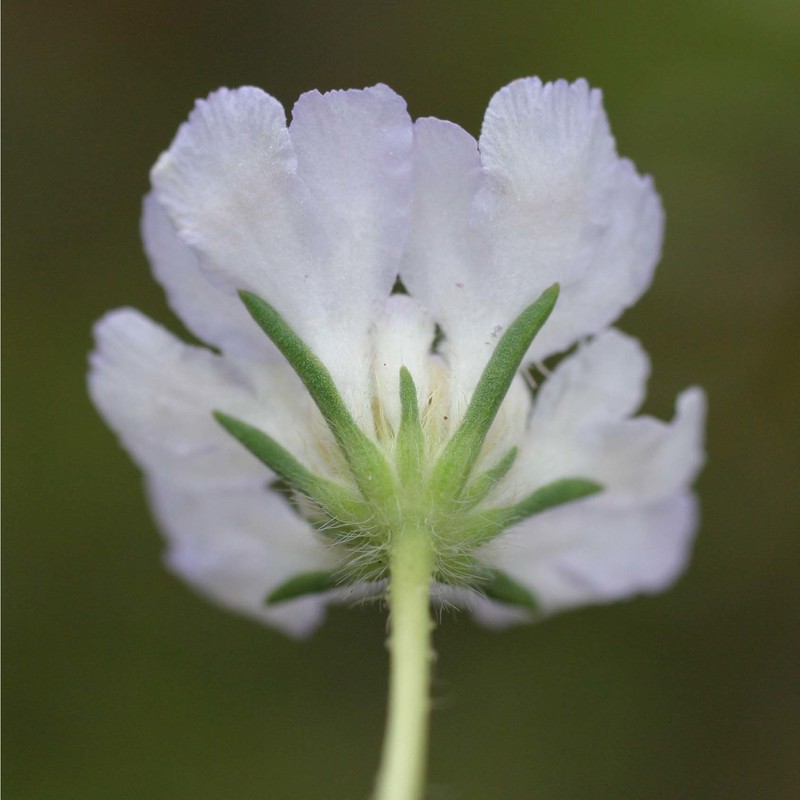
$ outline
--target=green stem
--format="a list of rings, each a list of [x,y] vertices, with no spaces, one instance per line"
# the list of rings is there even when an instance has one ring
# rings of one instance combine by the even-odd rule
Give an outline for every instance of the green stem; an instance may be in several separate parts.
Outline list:
[[[430,639],[433,625],[430,614],[430,587],[433,571],[433,555],[429,532],[422,528],[403,529],[393,538],[390,559],[390,578],[389,597],[391,630],[389,644],[391,658],[388,716],[380,769],[378,774],[375,800],[418,800],[422,798],[425,781],[430,703],[429,694],[432,653]]]

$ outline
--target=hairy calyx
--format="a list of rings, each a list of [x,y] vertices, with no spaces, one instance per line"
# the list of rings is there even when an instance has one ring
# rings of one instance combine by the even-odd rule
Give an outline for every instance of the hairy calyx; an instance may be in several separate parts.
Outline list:
[[[572,476],[535,488],[510,506],[492,506],[491,499],[516,459],[516,447],[496,454],[483,452],[489,430],[536,334],[546,322],[558,298],[558,285],[553,285],[519,315],[503,334],[483,371],[462,418],[446,442],[429,442],[433,430],[423,422],[427,409],[420,410],[413,374],[404,366],[399,369],[400,417],[396,430],[380,432],[373,440],[354,420],[324,363],[312,352],[271,305],[250,292],[239,293],[248,311],[300,377],[322,415],[346,465],[343,476],[334,480],[315,474],[268,434],[219,410],[213,415],[228,432],[282,479],[294,495],[299,511],[339,549],[342,567],[335,573],[314,572],[297,575],[273,591],[266,601],[275,603],[349,583],[381,581],[389,576],[389,553],[396,538],[411,530],[424,532],[431,542],[434,558],[434,579],[446,584],[474,588],[502,602],[533,606],[533,597],[505,575],[480,563],[475,551],[514,524],[541,511],[597,493],[603,488],[593,481]],[[477,471],[478,458],[489,467]]]

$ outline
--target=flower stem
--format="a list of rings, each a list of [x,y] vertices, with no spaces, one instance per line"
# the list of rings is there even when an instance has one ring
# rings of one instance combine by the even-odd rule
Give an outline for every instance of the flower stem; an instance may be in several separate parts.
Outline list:
[[[388,599],[390,608],[390,678],[388,716],[380,769],[378,774],[375,800],[419,800],[423,795],[428,740],[430,669],[432,654],[430,637],[433,626],[430,614],[430,587],[433,570],[433,555],[429,533],[418,528],[400,530],[393,540],[390,558],[390,582]]]

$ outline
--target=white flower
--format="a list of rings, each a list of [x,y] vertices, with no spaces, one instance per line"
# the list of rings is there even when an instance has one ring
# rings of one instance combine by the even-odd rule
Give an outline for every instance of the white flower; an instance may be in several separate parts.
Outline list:
[[[91,397],[145,474],[151,506],[168,539],[168,566],[217,601],[300,636],[321,622],[326,604],[379,590],[382,506],[396,501],[370,497],[371,467],[358,467],[296,373],[251,317],[260,297],[324,365],[357,429],[358,444],[390,469],[375,485],[394,486],[402,416],[415,392],[422,419],[418,484],[397,501],[403,514],[410,507],[437,540],[440,582],[433,593],[444,602],[467,605],[484,622],[501,623],[531,618],[528,599],[542,612],[662,590],[685,566],[698,516],[690,485],[702,462],[703,393],[693,388],[680,395],[672,424],[634,415],[643,399],[649,363],[638,342],[608,326],[648,288],[660,250],[664,214],[651,182],[617,155],[598,92],[583,82],[546,84],[527,78],[510,84],[491,99],[478,143],[457,125],[435,119],[410,120],[402,99],[386,87],[301,96],[288,127],[281,104],[258,89],[220,90],[199,104],[154,168],[142,224],[146,250],[173,309],[191,332],[219,352],[185,344],[133,309],[114,310],[98,322],[90,375]],[[451,493],[458,503],[442,511],[426,506],[426,483],[466,412],[482,373],[512,323],[554,283],[560,284],[559,300],[524,358],[523,367],[576,346],[535,393],[518,372],[469,474]],[[345,510],[275,488],[275,475],[230,433],[240,419],[316,476],[343,488]],[[487,534],[474,526],[566,477],[603,491],[577,491],[536,516],[512,515]],[[401,366],[407,369],[405,404],[401,404]],[[398,276],[409,294],[393,293]]]

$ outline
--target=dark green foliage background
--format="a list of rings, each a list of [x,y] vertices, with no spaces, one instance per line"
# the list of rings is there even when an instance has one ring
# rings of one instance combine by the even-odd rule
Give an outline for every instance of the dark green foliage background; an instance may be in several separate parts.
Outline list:
[[[620,324],[645,342],[655,364],[648,410],[669,416],[676,392],[693,382],[705,385],[710,395],[709,464],[699,484],[705,518],[691,570],[668,595],[564,615],[539,626],[494,634],[449,616],[438,631],[430,798],[583,800],[786,799],[800,796],[798,419],[800,275],[798,260],[799,7],[788,1],[569,2],[228,2],[12,0],[5,7],[5,674],[5,787],[12,800],[365,798],[378,756],[385,695],[384,615],[377,607],[335,611],[320,634],[299,644],[198,600],[160,567],[161,542],[145,507],[138,473],[91,408],[83,385],[91,322],[110,307],[132,304],[179,331],[147,269],[136,230],[148,169],[196,98],[221,85],[260,84],[289,106],[302,90],[388,83],[407,98],[412,114],[451,118],[476,134],[491,92],[518,76],[585,77],[602,88],[621,151],[656,178],[668,212],[667,248],[654,288]]]

